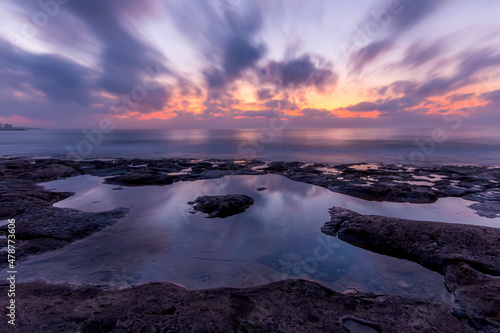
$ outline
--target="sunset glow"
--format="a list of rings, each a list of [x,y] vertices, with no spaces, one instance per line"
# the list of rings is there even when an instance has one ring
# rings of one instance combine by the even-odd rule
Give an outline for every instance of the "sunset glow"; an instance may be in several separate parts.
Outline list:
[[[268,1],[224,0],[204,1],[89,1],[54,2],[47,7],[34,2],[1,2],[0,11],[7,18],[1,24],[0,40],[2,99],[1,119],[14,122],[18,125],[60,128],[94,127],[104,117],[114,119],[118,128],[206,128],[258,127],[270,117],[289,118],[292,127],[390,126],[426,124],[439,121],[443,114],[470,114],[470,125],[488,125],[497,119],[500,91],[500,27],[498,20],[500,5],[497,1],[450,1],[446,0],[398,1]],[[100,11],[103,16],[89,15]]]

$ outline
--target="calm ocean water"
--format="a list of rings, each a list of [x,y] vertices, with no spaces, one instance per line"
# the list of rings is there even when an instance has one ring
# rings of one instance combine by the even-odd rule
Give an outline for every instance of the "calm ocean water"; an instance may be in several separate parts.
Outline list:
[[[60,157],[83,158],[114,158],[118,157],[131,158],[191,157],[198,158],[232,158],[236,159],[257,158],[269,161],[281,160],[286,161],[323,162],[338,164],[345,163],[372,162],[403,162],[415,164],[434,163],[500,165],[500,131],[491,128],[443,129],[437,134],[433,128],[361,129],[287,129],[281,131],[273,131],[268,128],[262,129],[242,129],[220,130],[193,129],[139,130],[116,130],[110,133],[84,132],[80,130],[51,130],[35,129],[24,131],[0,131],[0,156]]]

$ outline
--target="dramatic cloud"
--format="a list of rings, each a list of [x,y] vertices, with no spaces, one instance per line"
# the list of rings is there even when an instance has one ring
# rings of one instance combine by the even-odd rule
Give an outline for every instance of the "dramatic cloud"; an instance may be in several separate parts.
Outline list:
[[[392,46],[392,40],[383,40],[381,41],[371,43],[363,48],[356,52],[351,56],[351,60],[354,72],[360,72],[364,67],[367,64],[375,59],[386,51],[390,50]]]
[[[134,86],[140,84],[143,78],[147,73],[147,67],[154,68],[165,59],[158,52],[133,36],[127,29],[121,16],[123,12],[133,14],[141,10],[141,4],[135,1],[123,1],[119,2],[107,0],[88,0],[84,1],[71,1],[68,6],[94,34],[96,38],[102,43],[101,60],[102,75],[99,82],[104,89],[115,94],[122,94],[129,93]],[[146,1],[143,6],[148,6]]]
[[[240,37],[236,37],[230,40],[229,40],[224,51],[223,66],[226,74],[229,78],[238,77],[241,73],[241,71],[254,65],[261,57],[263,52],[263,47],[259,48],[253,45],[247,40]]]
[[[374,102],[361,102],[357,104],[348,106],[340,109],[343,110],[358,112],[365,112],[378,111],[382,113],[394,113],[398,112],[403,111],[416,106],[420,103],[419,100],[411,99],[413,98],[405,96],[398,98],[393,98],[379,99]]]
[[[6,41],[0,39],[0,65],[1,81],[4,85],[4,88],[12,88],[22,91],[29,89],[33,89],[46,95],[49,100],[58,101],[74,102],[83,105],[88,105],[91,86],[88,81],[91,70],[63,57],[56,55],[43,55],[35,54],[19,50],[16,53],[13,46]]]
[[[484,0],[474,1],[424,0],[381,0],[346,2],[319,0],[313,3],[296,0],[215,1],[103,0],[69,1],[65,3],[45,1],[5,1],[0,3],[0,12],[3,16],[0,40],[0,122],[13,121],[22,126],[93,127],[104,117],[112,118],[117,127],[262,127],[271,118],[287,118],[297,127],[318,126],[397,126],[411,124],[430,124],[444,114],[471,114],[467,121],[494,124],[498,121],[500,79],[499,24],[497,19],[500,3]]]
[[[396,39],[403,35],[443,4],[447,0],[425,0],[413,1],[387,0],[382,3],[382,6],[374,6],[359,25],[363,34],[364,40],[369,40],[368,44],[355,51],[351,56],[351,64],[354,72],[360,72],[368,64],[392,48]],[[423,58],[427,57],[435,51],[431,48],[409,60],[409,63],[414,62],[418,63]]]
[[[417,68],[429,62],[434,61],[439,57],[442,52],[445,41],[440,40],[428,45],[423,45],[420,43],[416,43],[412,45],[407,49],[404,57],[400,64],[402,66],[407,66]]]
[[[282,100],[270,100],[262,104],[262,105],[268,108],[272,108],[282,110],[295,110],[299,107],[296,104],[285,99],[280,99]]]
[[[317,89],[321,89],[328,85],[333,85],[338,81],[338,76],[329,68],[327,64],[323,64],[318,61],[313,61],[309,55],[306,55],[296,59],[281,61],[283,62],[271,61],[266,67],[261,70],[261,77],[264,82],[273,84],[278,87],[286,89],[289,88],[298,88],[311,86]]]
[[[330,112],[332,111],[315,109],[309,108],[305,108],[307,109],[302,109],[301,112],[302,115],[308,117],[319,117],[328,116],[332,116],[334,115]]]
[[[500,66],[500,54],[489,49],[466,52],[457,56],[455,60],[459,63],[454,74],[444,77],[435,77],[421,82],[402,80],[404,81],[396,81],[387,86],[382,87],[378,89],[379,94],[384,95],[396,95],[400,97],[396,98],[379,100],[374,103],[368,102],[364,102],[346,107],[345,110],[356,111],[375,111],[387,112],[393,110],[406,110],[424,103],[429,103],[428,98],[438,96],[444,96],[454,91],[471,85],[479,82],[489,80],[488,75],[478,79],[477,74],[486,69]],[[467,100],[473,97],[475,93],[456,93],[446,98],[451,103]]]
[[[255,36],[260,31],[262,23],[261,9],[252,2],[248,2],[239,4],[242,8],[221,2],[198,1],[194,0],[169,4],[169,10],[173,11],[175,21],[182,33],[196,42],[199,50],[210,64],[203,72],[208,90],[208,99],[218,99],[228,95],[225,91],[227,85],[240,77],[246,69],[254,67],[264,54],[266,48],[264,44],[255,42]]]
[[[259,89],[257,92],[257,98],[260,100],[267,100],[272,98],[276,95],[275,94],[272,90],[273,89],[265,88],[263,89]]]
[[[490,101],[500,102],[500,89],[498,90],[496,90],[481,94],[479,97],[479,98],[483,100]]]
[[[274,110],[261,110],[257,111],[244,111],[237,114],[239,116],[250,117],[257,117],[272,118],[276,118],[282,116],[284,116],[284,113]]]
[[[450,96],[447,97],[447,101],[448,100],[451,102],[455,102],[460,101],[467,100],[471,99],[474,95],[474,93],[468,93],[466,94],[454,94]]]

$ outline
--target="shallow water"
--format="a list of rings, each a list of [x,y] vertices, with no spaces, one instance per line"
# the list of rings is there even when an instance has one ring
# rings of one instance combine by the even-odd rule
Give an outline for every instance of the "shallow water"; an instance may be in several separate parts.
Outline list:
[[[449,301],[450,296],[445,289],[442,276],[411,262],[373,253],[350,245],[336,238],[322,234],[319,228],[329,219],[328,207],[340,206],[362,213],[448,222],[473,223],[483,225],[500,224],[498,220],[487,220],[476,215],[464,205],[471,202],[455,198],[441,199],[433,204],[410,204],[367,201],[332,192],[317,186],[295,182],[278,175],[244,176],[230,176],[218,179],[176,183],[169,186],[124,187],[102,184],[103,178],[86,175],[45,183],[47,188],[59,191],[74,191],[76,195],[54,205],[95,212],[120,207],[131,207],[131,212],[126,218],[96,234],[58,250],[35,257],[18,265],[19,277],[24,281],[39,279],[54,281],[102,282],[123,285],[149,281],[170,281],[192,289],[221,287],[225,286],[238,287],[254,286],[297,276],[312,279],[339,291],[354,287],[380,293],[394,293]],[[246,212],[223,219],[206,219],[202,213],[190,214],[187,202],[201,195],[214,195],[232,193],[247,194],[256,201]],[[257,187],[268,187],[263,191],[256,191]]]

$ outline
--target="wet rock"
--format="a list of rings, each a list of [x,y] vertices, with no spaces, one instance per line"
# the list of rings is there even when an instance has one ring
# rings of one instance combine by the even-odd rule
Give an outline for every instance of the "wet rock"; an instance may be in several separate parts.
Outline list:
[[[179,177],[175,176],[170,176],[166,174],[153,172],[131,172],[120,175],[108,178],[106,178],[105,183],[110,184],[124,186],[142,186],[165,185],[169,185],[178,180]]]
[[[476,213],[480,216],[490,218],[496,218],[500,217],[500,201],[490,201],[492,202],[476,203],[475,203],[469,206],[468,207],[476,211]]]
[[[184,332],[351,332],[474,332],[465,320],[456,315],[454,309],[441,303],[397,296],[372,294],[363,292],[341,294],[314,282],[305,280],[286,280],[262,286],[247,288],[223,288],[204,290],[188,290],[169,283],[150,283],[122,289],[104,285],[91,285],[47,284],[39,282],[23,283],[16,286],[18,293],[16,303],[17,329],[27,332]],[[7,320],[1,320],[0,331],[8,331]],[[8,284],[0,285],[0,293],[7,294]],[[50,320],[47,320],[47,309],[50,309]]]
[[[476,201],[478,202],[468,206],[475,210],[478,215],[489,218],[495,218],[500,217],[500,188],[492,188],[482,192],[478,192],[471,194],[467,194],[462,198],[469,200]]]
[[[402,184],[395,186],[392,184],[377,183],[369,186],[355,186],[351,185],[329,186],[328,188],[333,191],[336,192],[350,195],[367,200],[376,201],[406,202],[417,203],[432,203],[438,200],[438,195],[429,186],[415,186],[407,184]]]
[[[209,170],[213,169],[224,170],[241,170],[246,169],[246,164],[242,163],[243,164],[226,161],[224,162],[220,162],[215,166],[211,165],[207,167],[205,166],[196,166],[199,171],[197,172],[200,172],[205,169],[209,169]]]
[[[322,227],[322,232],[331,235],[338,235],[340,239],[355,245],[372,251],[418,262],[424,266],[444,274],[447,264],[466,262],[483,273],[500,275],[500,229],[478,226],[459,224],[410,220],[371,215],[362,215],[340,207],[330,209],[331,220]]]
[[[472,317],[485,317],[493,319],[500,323],[500,277],[481,273],[474,269],[464,261],[457,265],[449,265],[446,270],[445,282],[449,290],[453,290],[456,302],[464,312],[472,315]]]
[[[484,203],[484,195],[493,191],[498,187],[500,174],[497,168],[462,166],[429,166],[416,168],[400,165],[378,163],[375,167],[365,170],[356,170],[353,164],[339,165],[335,166],[321,163],[307,164],[300,162],[271,162],[259,170],[252,170],[255,166],[264,164],[264,162],[256,160],[237,161],[216,159],[200,160],[182,158],[158,159],[157,160],[145,159],[124,159],[85,161],[55,160],[51,159],[44,160],[0,159],[0,175],[4,175],[11,179],[28,179],[33,181],[50,180],[74,175],[79,173],[100,176],[108,176],[106,183],[126,186],[169,185],[178,181],[189,181],[218,178],[228,175],[255,175],[265,173],[279,174],[292,180],[321,186],[337,192],[368,200],[381,201],[423,203],[433,203],[440,197],[464,197],[470,200]],[[490,198],[487,205],[474,205],[480,211],[489,211],[482,216],[493,217],[491,205],[499,201]],[[407,181],[424,181],[433,182],[435,186],[424,186],[417,184],[408,184]],[[189,174],[168,175],[187,168],[192,168]],[[424,180],[414,177],[425,177],[429,180]],[[318,170],[322,168],[329,170]]]
[[[475,201],[483,203],[489,202],[491,201],[500,202],[500,188],[493,188],[486,191],[481,192],[477,192],[473,194],[469,194],[464,196],[464,199]]]
[[[472,322],[477,323],[494,321],[494,325],[500,324],[500,292],[500,229],[467,225],[436,222],[418,221],[370,215],[362,215],[346,209],[335,207],[330,210],[331,220],[324,225],[321,230],[326,234],[336,236],[353,245],[375,252],[413,261],[438,272],[444,275],[450,290],[459,301],[458,305],[470,317]],[[480,318],[476,316],[485,316]]]
[[[45,160],[5,159],[0,159],[0,219],[12,218],[21,212],[31,207],[41,207],[50,205],[55,202],[62,200],[72,195],[72,193],[64,192],[54,193],[36,184],[36,182],[53,180],[82,174],[77,169],[64,165],[62,161],[49,159]]]
[[[297,171],[300,167],[304,165],[304,163],[300,162],[270,162],[265,169],[267,171],[273,173],[289,173]]]
[[[83,174],[80,171],[70,166],[64,164],[64,161],[51,159],[30,160],[20,159],[0,159],[0,171],[3,177],[11,179],[20,179],[38,182],[46,181],[70,177]]]
[[[104,212],[96,213],[84,212],[73,209],[52,207],[32,207],[25,210],[20,214],[15,216],[16,224],[16,260],[20,261],[31,255],[38,254],[53,250],[64,246],[76,240],[84,238],[103,229],[107,226],[112,225],[127,214],[129,210],[125,208],[119,208]],[[0,233],[7,233],[7,226],[1,226]],[[6,260],[1,260],[0,267],[5,267],[7,263]],[[0,253],[0,258],[1,256],[5,253]]]
[[[203,196],[199,197],[194,201],[188,202],[188,204],[193,205],[193,210],[209,214],[207,218],[213,218],[218,217],[223,218],[242,213],[254,203],[254,200],[249,196],[238,194],[228,194],[230,195],[210,196]]]
[[[36,185],[32,181],[15,179],[8,179],[2,178],[6,180],[0,181],[0,219],[5,219],[12,218],[23,211],[31,207],[41,207],[48,206],[56,202],[69,197],[74,193],[66,192],[52,192],[47,190],[41,186]]]
[[[436,186],[439,192],[438,195],[441,197],[462,197],[469,194],[474,193],[475,193],[482,190],[480,190],[467,188],[447,184],[440,185],[442,184],[440,184]]]
[[[127,214],[129,210],[125,208],[117,208],[109,211],[97,213],[83,212],[75,209],[52,207],[43,207],[41,208],[30,208],[15,218],[16,220],[16,235],[19,239],[50,238],[72,241],[82,238],[102,229],[107,226],[115,223]]]

